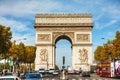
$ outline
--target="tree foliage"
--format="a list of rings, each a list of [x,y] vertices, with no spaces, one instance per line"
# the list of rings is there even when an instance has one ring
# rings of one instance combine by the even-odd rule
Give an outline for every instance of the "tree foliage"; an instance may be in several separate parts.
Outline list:
[[[106,49],[102,46],[98,46],[95,52],[94,51],[95,57],[95,59],[98,60],[102,61],[102,62],[107,60],[107,56],[105,50]]]
[[[12,42],[11,43],[12,33],[10,30],[10,27],[8,27],[0,25],[0,59],[9,59],[11,56],[13,58],[14,62],[15,62],[18,57],[18,61],[22,63],[30,63],[31,66],[31,63],[34,63],[35,57],[36,47],[34,46],[25,46],[24,43],[21,42],[18,44],[17,45],[15,40]],[[2,58],[1,57],[2,55]]]
[[[24,49],[26,49],[25,53],[26,57],[26,63],[33,63],[35,59],[35,57],[36,47],[32,46],[26,46],[26,48]]]
[[[10,30],[10,27],[5,27],[7,26],[0,25],[0,55],[1,53],[2,57],[7,58],[9,54],[8,52],[10,47],[11,47],[11,43],[12,33]]]
[[[14,43],[13,41],[11,48],[10,47],[9,51],[13,58],[15,60],[19,51],[18,49],[19,47],[20,46],[16,45],[16,41],[14,39]]]
[[[111,59],[112,61],[115,57],[116,58],[120,59],[120,32],[118,31],[117,30],[115,39],[111,40],[108,40],[108,42],[102,46],[98,46],[94,53],[94,56],[95,60],[102,61],[100,62],[105,61],[109,61]]]

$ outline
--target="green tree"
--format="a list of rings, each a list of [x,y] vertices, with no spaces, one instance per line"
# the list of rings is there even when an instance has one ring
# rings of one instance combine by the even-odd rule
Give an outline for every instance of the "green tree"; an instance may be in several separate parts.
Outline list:
[[[110,61],[110,58],[112,61],[115,57],[116,58],[120,59],[120,32],[118,31],[117,30],[115,39],[111,40],[107,40],[109,41],[104,45],[100,47],[101,46],[98,46],[94,53],[94,58],[99,61]]]
[[[104,46],[98,46],[94,53],[94,58],[98,61],[99,61],[103,62],[107,60],[108,56],[106,54]]]
[[[35,58],[36,54],[35,55],[36,49],[36,47],[34,46],[26,46],[25,55],[26,53],[26,63],[29,63],[30,65],[30,67],[29,67],[31,71],[31,63],[34,63]]]
[[[56,64],[55,66],[55,70],[59,70],[59,68]]]
[[[26,60],[25,47],[24,43],[20,42],[18,46],[18,52],[17,57],[18,57],[20,62],[24,62],[25,64]]]
[[[3,57],[6,59],[8,57],[8,53],[10,46],[11,48],[11,44],[12,32],[10,31],[10,27],[5,27],[7,26],[0,25],[0,53],[2,56]]]
[[[35,57],[36,47],[32,46],[26,46],[26,51],[25,52],[26,56],[27,60],[26,58],[26,63],[33,63],[35,59]]]
[[[17,44],[16,46],[16,41],[14,39],[14,43],[13,41],[11,48],[10,47],[9,51],[11,55],[9,56],[13,57],[14,62],[15,61],[17,57],[17,54],[19,54],[19,48]]]
[[[114,57],[120,59],[120,32],[118,30],[116,33],[116,36],[114,40],[113,39],[114,52]]]

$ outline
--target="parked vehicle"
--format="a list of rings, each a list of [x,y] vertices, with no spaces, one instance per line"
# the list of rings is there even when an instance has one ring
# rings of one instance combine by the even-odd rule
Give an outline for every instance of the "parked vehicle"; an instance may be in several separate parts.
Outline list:
[[[54,68],[50,68],[49,70],[49,74],[53,74],[55,71],[55,69]]]
[[[108,63],[109,62],[102,63],[98,63],[97,66],[97,75],[104,77],[120,77],[120,59],[114,59],[114,62]]]
[[[74,73],[79,75],[81,72],[78,70],[74,70]]]
[[[67,73],[70,74],[75,74],[75,70],[74,69],[69,67]]]
[[[82,73],[81,73],[83,77],[90,77],[90,71],[82,71]]]
[[[49,74],[49,70],[45,70],[45,74]]]
[[[40,68],[39,71],[39,73],[44,74],[45,74],[45,69],[44,68]]]
[[[58,76],[60,74],[59,70],[55,70],[53,73],[54,76]]]
[[[6,71],[5,76],[12,76],[14,74],[11,72],[7,72]]]
[[[42,80],[41,77],[42,76],[38,73],[26,73],[25,80]]]
[[[19,77],[15,76],[2,76],[1,75],[0,80],[21,80]]]

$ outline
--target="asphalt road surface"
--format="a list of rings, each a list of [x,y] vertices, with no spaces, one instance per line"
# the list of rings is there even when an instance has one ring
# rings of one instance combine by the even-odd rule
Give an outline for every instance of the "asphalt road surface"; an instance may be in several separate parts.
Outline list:
[[[80,75],[67,75],[64,77],[61,76],[63,75],[57,76],[51,76],[53,75],[43,77],[42,80],[116,80],[120,80],[120,79],[109,78],[101,77],[100,77],[95,74],[91,74],[91,76],[89,77],[83,77]],[[66,79],[64,79],[64,78],[65,78]]]

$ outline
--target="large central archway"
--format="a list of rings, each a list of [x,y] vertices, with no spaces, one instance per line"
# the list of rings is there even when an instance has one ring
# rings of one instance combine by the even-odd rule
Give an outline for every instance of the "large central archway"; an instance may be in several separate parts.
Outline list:
[[[69,65],[71,68],[72,64],[72,42],[70,38],[64,35],[61,36],[56,39],[55,48],[55,54],[56,58],[55,62],[58,67],[61,68],[62,68],[63,64],[63,56],[65,56],[65,63],[66,69]]]
[[[48,69],[48,68],[55,67],[55,46],[57,41],[61,39],[66,39],[70,41],[72,45],[72,67],[75,69],[79,69],[79,68],[90,70],[90,66],[92,63],[92,26],[93,28],[92,16],[89,14],[38,14],[35,16],[36,20],[34,25],[36,32],[36,45],[37,49],[36,51],[35,66],[35,70],[38,70],[40,67]]]

